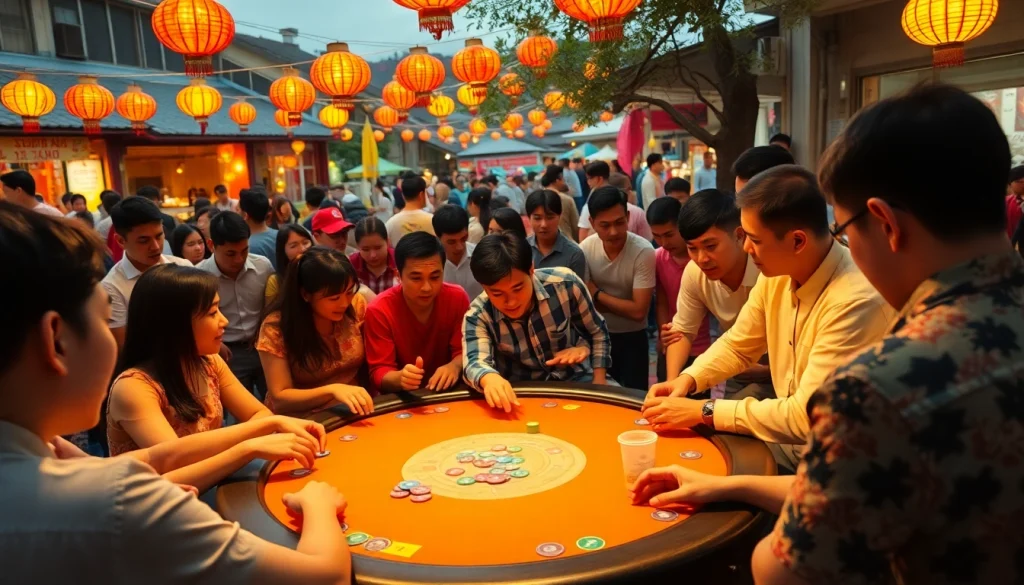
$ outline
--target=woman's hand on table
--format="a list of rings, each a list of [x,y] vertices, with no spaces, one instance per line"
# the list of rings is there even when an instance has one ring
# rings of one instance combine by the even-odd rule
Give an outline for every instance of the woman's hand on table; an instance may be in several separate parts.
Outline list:
[[[318,507],[326,511],[333,510],[336,515],[341,515],[347,507],[348,502],[342,493],[330,484],[317,481],[309,481],[297,493],[285,493],[282,498],[283,503],[294,513],[303,514],[309,511],[319,512]]]
[[[426,386],[427,390],[436,391],[442,391],[451,387],[458,382],[461,372],[461,366],[454,363],[449,363],[438,368],[432,376]]]
[[[678,465],[648,469],[641,474],[631,489],[633,503],[638,505],[648,503],[654,508],[672,504],[700,504],[719,501],[724,491],[723,478],[691,470]]]
[[[334,384],[334,394],[335,400],[347,406],[354,414],[365,415],[374,412],[373,400],[365,389],[361,387],[341,384]]]
[[[325,450],[327,442],[326,431],[322,424],[311,420],[297,418],[281,415],[273,415],[267,419],[272,426],[274,432],[279,433],[291,433],[307,439],[312,443],[318,446],[320,451]]]
[[[243,442],[244,447],[252,458],[256,458],[274,461],[279,460],[294,460],[306,468],[312,468],[316,458],[316,453],[320,451],[320,445],[306,436],[301,436],[291,433],[276,433],[250,439]]]

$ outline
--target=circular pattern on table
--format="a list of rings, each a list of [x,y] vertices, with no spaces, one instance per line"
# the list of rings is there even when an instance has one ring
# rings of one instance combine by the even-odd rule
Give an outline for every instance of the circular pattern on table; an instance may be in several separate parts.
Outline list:
[[[526,496],[554,489],[576,478],[586,466],[586,456],[582,450],[567,441],[542,434],[488,433],[455,438],[430,445],[416,453],[405,462],[401,477],[431,485],[433,494],[440,496],[468,500],[496,500]],[[473,449],[480,457],[495,445],[505,445],[519,447],[518,455],[510,460],[523,467],[508,473],[513,479],[501,483],[481,482],[477,474],[474,484],[460,483],[447,472],[459,467],[471,472],[474,467],[493,467],[494,458],[474,460],[472,464],[459,463],[459,454]]]

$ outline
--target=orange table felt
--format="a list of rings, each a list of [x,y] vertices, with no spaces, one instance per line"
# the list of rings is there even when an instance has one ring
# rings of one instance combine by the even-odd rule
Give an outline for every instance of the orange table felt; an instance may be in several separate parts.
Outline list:
[[[571,398],[520,398],[521,405],[511,415],[491,409],[480,399],[444,402],[447,412],[426,414],[427,408],[412,408],[375,416],[334,429],[328,436],[329,456],[317,460],[312,474],[294,479],[289,473],[298,467],[293,461],[276,464],[259,493],[265,507],[277,520],[296,532],[302,523],[282,503],[283,494],[299,490],[309,480],[328,482],[344,493],[350,504],[344,518],[349,534],[358,532],[420,547],[409,557],[352,546],[352,552],[392,561],[457,566],[515,564],[543,560],[536,550],[541,543],[556,542],[566,547],[561,558],[588,553],[576,545],[582,537],[599,537],[609,548],[651,535],[685,521],[692,510],[676,508],[680,515],[672,523],[654,520],[650,506],[633,506],[627,496],[617,437],[622,431],[651,428],[635,424],[640,415],[636,410],[575,397]],[[540,433],[577,446],[586,457],[586,466],[567,483],[531,495],[493,500],[472,500],[436,495],[424,504],[390,497],[391,488],[406,478],[401,472],[409,459],[429,445],[473,435],[496,433],[522,433],[524,440],[538,436],[525,433],[528,420],[540,423]],[[704,473],[726,475],[726,459],[713,442],[691,431],[658,438],[657,465],[679,464]],[[682,459],[681,451],[700,451],[700,459]],[[357,435],[357,440],[341,441],[342,435]],[[516,478],[496,489],[514,485]],[[413,414],[408,418],[397,418],[404,412]],[[454,484],[459,477],[443,477]],[[555,407],[543,406],[554,401]]]

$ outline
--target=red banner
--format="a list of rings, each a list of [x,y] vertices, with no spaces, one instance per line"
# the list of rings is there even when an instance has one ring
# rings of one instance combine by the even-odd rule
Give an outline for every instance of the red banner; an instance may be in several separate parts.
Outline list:
[[[651,127],[653,131],[670,131],[682,129],[664,110],[653,106],[650,110],[651,118]],[[701,102],[694,104],[680,104],[674,105],[674,108],[685,116],[695,119],[699,125],[703,127],[707,125],[708,121],[708,117],[707,106]]]

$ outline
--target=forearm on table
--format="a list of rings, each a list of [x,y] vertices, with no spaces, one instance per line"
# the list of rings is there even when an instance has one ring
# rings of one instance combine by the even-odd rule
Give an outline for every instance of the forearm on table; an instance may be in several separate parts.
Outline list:
[[[271,395],[276,413],[299,412],[332,406],[338,403],[330,385],[309,389],[285,389]]]
[[[174,483],[194,486],[201,493],[211,488],[252,460],[253,454],[243,441],[219,453],[197,462],[162,474],[164,478]]]
[[[300,538],[296,550],[300,553],[339,564],[339,573],[346,575],[351,574],[351,558],[349,548],[337,517],[337,511],[331,506],[325,506],[318,504],[305,505],[302,511],[302,526]]]
[[[391,369],[386,371],[382,376],[378,373],[371,376],[374,379],[379,379],[379,386],[383,392],[390,392],[392,393],[404,391],[401,384],[401,370]]]
[[[685,335],[681,340],[667,347],[666,352],[666,381],[670,381],[676,379],[682,371],[688,359],[692,346],[692,341]]]
[[[138,459],[150,465],[158,474],[165,474],[204,460],[246,440],[272,432],[272,427],[268,418],[234,425],[191,435],[160,443],[148,448],[129,452],[124,455]]]
[[[738,501],[756,506],[774,514],[779,514],[792,486],[795,476],[768,476],[736,475],[722,477],[722,501]]]
[[[607,384],[607,372],[606,368],[602,367],[595,367],[593,370],[593,384]]]

